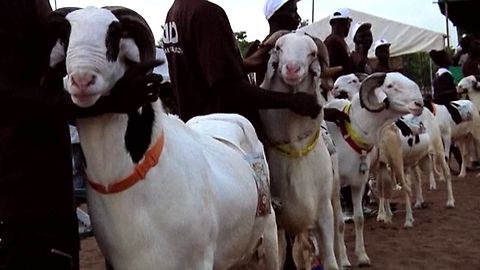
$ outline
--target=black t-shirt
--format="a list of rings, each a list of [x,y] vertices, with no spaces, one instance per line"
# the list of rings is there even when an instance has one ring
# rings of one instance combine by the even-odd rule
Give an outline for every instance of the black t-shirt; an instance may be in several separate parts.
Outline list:
[[[454,81],[453,75],[445,68],[441,68],[435,73],[433,80],[433,94],[434,102],[438,104],[445,104],[458,99],[457,90]]]
[[[343,38],[336,36],[337,35],[330,34],[325,40],[324,42],[327,48],[329,55],[330,67],[341,66],[343,68],[341,72],[338,73],[334,79],[336,79],[340,76],[345,75],[351,73],[351,65],[349,53],[348,46]]]
[[[34,116],[39,113],[26,106],[17,106],[15,110],[31,110],[32,120],[12,121],[15,111],[0,114],[0,219],[15,219],[24,221],[35,220],[39,222],[55,216],[74,216],[73,191],[69,130],[66,120],[46,119],[40,119]],[[43,50],[43,35],[34,0],[0,0],[0,35],[3,39],[0,43],[0,92],[1,104],[5,104],[14,91],[24,91],[26,96],[30,93],[38,94],[41,74],[49,55]]]
[[[180,118],[185,121],[195,116],[218,112],[237,112],[238,108],[231,108],[221,100],[220,95],[215,91],[229,91],[229,89],[219,89],[214,86],[225,81],[246,79],[246,75],[243,70],[242,61],[228,18],[222,8],[210,2],[202,0],[184,0],[174,2],[167,15],[163,40],[169,67],[170,76],[178,104]]]

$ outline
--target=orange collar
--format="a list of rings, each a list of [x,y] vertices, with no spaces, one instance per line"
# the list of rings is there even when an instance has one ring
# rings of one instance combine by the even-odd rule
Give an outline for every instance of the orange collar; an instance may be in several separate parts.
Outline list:
[[[164,133],[162,132],[157,141],[146,153],[144,157],[143,161],[136,165],[132,174],[125,178],[119,181],[112,184],[106,186],[87,179],[88,183],[93,189],[99,193],[104,194],[112,194],[121,192],[129,188],[134,185],[138,182],[145,179],[146,175],[151,168],[157,164],[162,152],[164,144]]]

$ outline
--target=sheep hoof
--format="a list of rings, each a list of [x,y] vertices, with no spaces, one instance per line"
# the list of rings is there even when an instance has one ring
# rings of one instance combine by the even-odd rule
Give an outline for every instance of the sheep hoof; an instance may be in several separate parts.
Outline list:
[[[346,270],[351,269],[351,264],[348,258],[346,257],[342,259],[341,260],[341,269],[345,269]]]
[[[459,174],[458,177],[460,178],[464,178],[466,175],[467,174],[463,172]]]
[[[404,228],[407,229],[413,228],[413,220],[406,220],[404,224]]]
[[[450,209],[451,209],[455,208],[454,202],[447,202],[446,207]]]
[[[415,209],[421,209],[426,208],[428,207],[426,203],[424,202],[416,202],[413,207]]]
[[[359,256],[358,263],[358,267],[362,268],[363,267],[370,267],[371,265],[369,257],[366,254],[364,255],[360,257]]]

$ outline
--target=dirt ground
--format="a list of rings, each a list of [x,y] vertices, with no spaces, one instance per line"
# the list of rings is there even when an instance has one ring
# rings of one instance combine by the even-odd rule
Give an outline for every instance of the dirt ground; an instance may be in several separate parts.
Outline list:
[[[429,208],[414,210],[414,228],[407,230],[403,228],[404,216],[404,204],[398,207],[399,211],[394,215],[393,224],[387,225],[376,222],[375,218],[367,218],[365,224],[365,237],[366,249],[372,263],[370,270],[480,270],[480,177],[476,177],[472,172],[465,179],[453,178],[453,189],[456,202],[456,209],[445,209],[446,197],[445,183],[438,183],[438,191],[425,191],[424,196]],[[81,269],[96,270],[105,269],[102,256],[93,237],[82,240],[81,263]],[[351,263],[355,266],[353,224],[347,224],[346,231],[346,243]],[[358,269],[356,266],[351,269]]]

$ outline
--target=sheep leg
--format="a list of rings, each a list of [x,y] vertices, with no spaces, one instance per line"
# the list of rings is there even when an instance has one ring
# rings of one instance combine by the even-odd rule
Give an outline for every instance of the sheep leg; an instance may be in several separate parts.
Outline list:
[[[315,254],[314,250],[315,250],[313,243],[310,242],[309,235],[308,231],[304,231],[304,232],[297,234],[294,239],[292,247],[292,255],[293,259],[296,269],[312,269],[312,259]]]
[[[440,167],[442,168],[443,174],[445,178],[447,186],[447,200],[446,207],[449,208],[454,208],[455,206],[455,200],[453,194],[452,181],[450,171],[448,167],[448,165],[444,159],[440,159]]]
[[[466,141],[462,138],[457,140],[457,146],[459,147],[462,159],[461,168],[458,177],[462,178],[466,176],[466,168],[468,152],[467,145],[468,145]]]
[[[350,268],[351,264],[348,258],[344,238],[344,234],[345,224],[342,211],[340,199],[340,183],[334,185],[332,202],[334,212],[335,232],[334,236],[335,238],[335,252],[337,260],[339,267],[344,268]]]
[[[370,266],[370,260],[366,252],[364,241],[363,233],[364,225],[364,219],[362,205],[362,198],[365,186],[367,180],[366,175],[362,175],[362,181],[359,180],[360,186],[351,186],[353,206],[354,210],[354,215],[355,237],[355,253],[358,259],[357,263],[359,267]]]
[[[402,182],[405,204],[405,211],[406,209],[405,217],[404,228],[409,228],[413,227],[413,223],[414,221],[412,208],[411,201],[411,197],[412,191],[411,185],[410,174],[403,173],[403,184]],[[411,171],[411,169],[408,170]]]
[[[441,170],[441,164],[439,158],[443,159],[443,157],[444,156],[439,156],[435,154],[432,158],[432,169],[434,173],[434,180],[437,179],[438,179],[439,182],[445,182],[446,180],[446,179],[443,173],[443,167]],[[443,155],[443,153],[441,154]]]
[[[414,167],[413,172],[415,178],[412,182],[413,186],[415,190],[416,196],[416,201],[414,205],[414,208],[422,208],[424,201],[422,186],[422,180],[420,172],[420,168],[417,166]]]
[[[384,181],[384,193],[385,198],[384,203],[385,219],[385,223],[391,223],[392,221],[393,214],[390,207],[390,201],[392,197],[393,186],[396,186],[396,182],[395,177],[393,170],[392,169],[390,176],[386,175],[386,181]]]
[[[351,264],[348,258],[345,244],[344,239],[344,228],[345,226],[340,199],[340,187],[341,189],[340,181],[338,159],[338,154],[335,153],[331,156],[333,173],[332,200],[333,213],[334,223],[334,245],[335,255],[339,269],[346,268],[350,268]]]
[[[268,216],[265,227],[263,243],[265,259],[265,268],[263,269],[270,270],[279,270],[279,251],[276,218],[275,213],[272,207],[272,213]]]
[[[442,138],[444,150],[444,159],[446,160],[448,168],[449,168],[450,171],[450,152],[451,142],[451,138],[450,136],[442,135]],[[432,183],[430,183],[430,185],[429,189],[432,190],[436,190],[436,185],[434,189],[432,186]]]
[[[284,267],[286,256],[287,248],[286,235],[286,231],[283,229],[279,229],[277,230],[278,250],[278,261],[280,266],[279,269],[284,269]]]
[[[378,167],[377,180],[377,188],[379,195],[378,210],[377,217],[377,221],[381,221],[387,223],[387,220],[385,208],[385,192],[386,194],[385,187],[386,183],[384,182],[389,181],[385,178],[387,173],[386,171],[387,169],[385,163],[381,162],[379,166]]]
[[[329,270],[338,270],[338,267],[334,251],[334,229],[333,210],[331,200],[327,198],[326,200],[321,201],[319,205],[320,217],[317,221],[317,228],[319,229],[319,233],[322,247],[323,257],[322,261],[324,269]],[[306,269],[311,269],[310,267]]]

